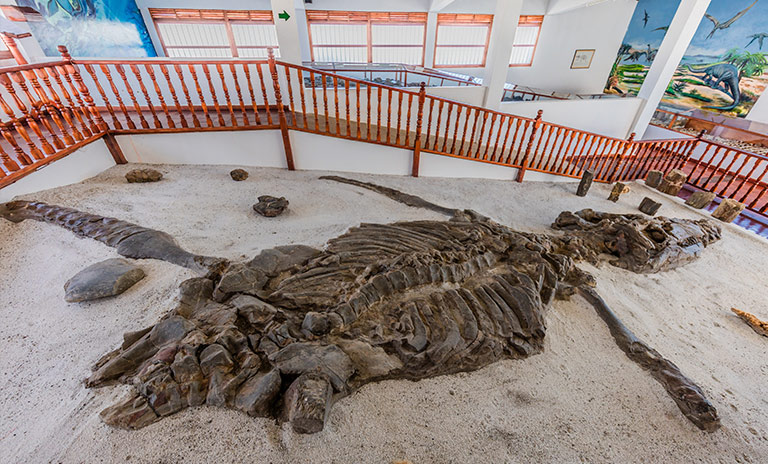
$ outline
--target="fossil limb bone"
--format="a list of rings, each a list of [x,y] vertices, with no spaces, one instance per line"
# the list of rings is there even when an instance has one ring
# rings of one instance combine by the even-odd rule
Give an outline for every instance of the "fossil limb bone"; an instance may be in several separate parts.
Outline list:
[[[752,314],[739,310],[735,308],[731,308],[731,310],[757,333],[764,336],[768,337],[768,322],[762,321]]]

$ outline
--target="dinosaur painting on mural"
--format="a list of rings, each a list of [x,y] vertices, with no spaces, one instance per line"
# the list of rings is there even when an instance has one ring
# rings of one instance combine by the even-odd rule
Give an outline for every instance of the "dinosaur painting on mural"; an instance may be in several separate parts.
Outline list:
[[[732,110],[738,106],[741,101],[741,96],[739,88],[740,76],[739,70],[736,66],[726,63],[719,63],[700,69],[695,69],[688,65],[684,67],[692,74],[703,79],[704,83],[711,88],[722,91],[734,100],[731,104],[724,107],[704,106],[703,108],[727,111]]]
[[[477,369],[503,359],[522,359],[543,351],[547,311],[553,300],[580,294],[606,323],[618,346],[666,389],[682,413],[701,430],[712,431],[719,427],[718,413],[700,388],[668,360],[629,331],[594,290],[595,278],[575,265],[577,261],[599,262],[606,255],[613,256],[612,264],[634,272],[649,273],[675,268],[697,258],[704,248],[720,238],[720,228],[703,219],[698,221],[583,211],[562,213],[552,225],[561,232],[542,234],[517,232],[473,211],[446,208],[390,188],[338,177],[324,178],[377,192],[409,206],[425,208],[447,215],[447,220],[428,220],[382,224],[362,224],[329,241],[323,250],[297,244],[267,249],[248,262],[235,263],[185,252],[166,234],[122,221],[42,203],[18,201],[0,205],[0,216],[18,223],[26,218],[56,224],[82,236],[98,239],[127,257],[161,259],[202,271],[203,275],[182,282],[177,306],[151,327],[125,334],[122,345],[98,361],[86,385],[93,388],[120,382],[134,386],[128,399],[104,410],[101,418],[110,425],[137,429],[186,408],[206,404],[238,409],[252,416],[269,416],[289,423],[296,432],[311,433],[323,430],[331,405],[367,383],[388,379],[419,379]]]

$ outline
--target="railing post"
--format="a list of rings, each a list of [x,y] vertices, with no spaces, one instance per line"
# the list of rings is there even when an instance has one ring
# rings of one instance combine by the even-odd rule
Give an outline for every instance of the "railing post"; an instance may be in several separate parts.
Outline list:
[[[294,162],[285,113],[280,90],[278,73],[273,50],[272,48],[268,48],[268,63],[273,82],[273,87],[276,100],[276,105],[278,109],[279,123],[287,164],[289,170],[295,170]]]
[[[525,172],[528,166],[530,153],[534,142],[535,137],[540,126],[543,112],[540,108],[537,113],[537,115],[534,121],[531,133],[524,154],[518,173],[517,181],[522,182],[524,178]]]
[[[423,116],[423,110],[426,94],[425,87],[425,83],[421,82],[419,91],[416,124],[416,135],[414,143],[414,150],[412,166],[412,177],[418,177],[420,161],[421,141],[421,132]]]
[[[619,154],[617,165],[613,167],[613,171],[609,177],[610,182],[615,182],[621,180],[619,177],[623,171],[623,167],[622,166],[629,152],[632,148],[634,144],[634,139],[637,133],[632,132],[629,137],[624,144],[624,148],[620,156]]]
[[[93,100],[87,87],[84,83],[78,69],[76,64],[73,60],[65,46],[61,45],[57,48],[63,59],[69,63],[64,66],[65,71],[71,73],[84,102],[89,112],[92,114],[98,128],[103,131],[110,130],[107,124],[103,119]]]
[[[690,157],[695,149],[702,140],[706,130],[701,130],[685,154],[680,160],[679,162],[675,164],[674,168],[679,169],[683,167]]]
[[[111,132],[104,133],[103,139],[108,150],[112,156],[116,164],[127,164],[127,161],[124,155],[120,146],[115,137]]]

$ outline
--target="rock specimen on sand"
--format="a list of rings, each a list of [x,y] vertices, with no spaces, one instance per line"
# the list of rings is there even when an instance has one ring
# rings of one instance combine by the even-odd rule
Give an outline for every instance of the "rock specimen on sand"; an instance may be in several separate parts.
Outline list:
[[[614,185],[610,194],[609,195],[608,200],[613,202],[617,202],[622,194],[629,192],[629,188],[627,185],[617,181]]]
[[[662,217],[649,217],[637,214],[612,214],[585,209],[574,213],[564,212],[559,215],[552,227],[556,229],[567,231],[573,247],[579,254],[569,253],[576,259],[597,263],[599,254],[613,255],[616,259],[609,261],[613,265],[638,273],[653,273],[674,269],[698,258],[705,247],[720,239],[721,231],[718,225],[704,219],[698,220],[673,219]]]
[[[137,429],[189,406],[208,405],[235,408],[254,416],[268,415],[291,423],[295,432],[310,433],[322,430],[332,404],[366,383],[387,379],[417,380],[444,374],[474,370],[502,359],[522,359],[542,351],[545,332],[545,311],[555,297],[564,298],[581,291],[600,312],[589,287],[596,285],[593,277],[575,266],[574,260],[597,260],[598,254],[614,251],[627,268],[645,269],[639,261],[645,255],[651,268],[671,268],[696,256],[692,249],[709,244],[698,222],[679,220],[666,224],[637,215],[605,215],[582,212],[560,221],[565,233],[551,235],[516,232],[473,211],[452,210],[385,187],[345,179],[341,181],[374,190],[399,201],[451,214],[451,219],[361,225],[328,242],[322,251],[298,244],[265,250],[249,262],[207,268],[207,275],[183,281],[177,306],[152,327],[125,335],[121,347],[99,360],[86,384],[93,387],[119,382],[133,386],[130,398],[102,411],[103,421],[118,426]],[[614,335],[621,348],[663,385],[689,420],[705,431],[719,427],[717,412],[698,387],[672,364],[626,331]],[[19,220],[19,211],[0,208],[3,214]],[[687,244],[692,250],[678,251]]]
[[[283,197],[279,198],[267,195],[258,197],[259,202],[253,205],[253,209],[259,214],[266,217],[275,217],[283,213],[289,204],[288,200]]]
[[[645,181],[645,186],[652,188],[656,188],[660,185],[663,178],[663,172],[656,170],[652,170],[647,173]]]
[[[716,196],[716,194],[712,192],[700,191],[695,191],[685,202],[685,204],[692,207],[697,209],[701,209],[709,206]]]
[[[577,196],[582,196],[580,197],[586,196],[591,186],[594,179],[594,172],[588,170],[584,170],[578,187],[576,192]]]
[[[139,183],[156,182],[162,179],[163,174],[156,170],[147,168],[140,169],[135,169],[130,171],[125,175],[126,179],[129,183]]]
[[[727,223],[733,222],[745,208],[745,205],[733,199],[725,198],[715,210],[712,214],[713,217]]]
[[[246,170],[240,169],[235,169],[230,172],[230,174],[231,178],[235,181],[242,181],[246,180],[249,176],[249,174]]]
[[[739,310],[735,308],[731,308],[731,310],[757,333],[764,336],[768,337],[768,322],[762,321],[752,314]]]
[[[660,202],[656,202],[648,197],[644,197],[639,206],[638,209],[642,212],[652,216],[656,214],[660,208],[662,206]]]
[[[88,301],[118,295],[122,293],[144,278],[145,274],[143,270],[125,259],[113,258],[91,265],[82,270],[65,283],[65,301],[70,302],[77,302]]]
[[[657,188],[661,192],[669,195],[676,196],[682,188],[687,179],[687,175],[680,170],[674,169],[666,175]]]

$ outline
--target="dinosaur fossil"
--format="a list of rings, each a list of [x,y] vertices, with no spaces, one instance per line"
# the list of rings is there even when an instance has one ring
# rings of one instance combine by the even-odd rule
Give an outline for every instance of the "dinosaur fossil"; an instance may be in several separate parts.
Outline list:
[[[207,271],[206,275],[182,282],[178,306],[150,328],[125,334],[121,347],[99,359],[87,384],[90,388],[121,382],[134,386],[131,397],[102,411],[102,419],[110,425],[140,428],[184,408],[206,404],[234,408],[254,416],[269,416],[290,422],[295,432],[310,433],[322,430],[332,403],[367,383],[385,379],[420,379],[479,368],[502,359],[520,359],[541,352],[546,329],[545,312],[554,298],[568,298],[577,292],[595,307],[621,349],[662,384],[687,418],[702,430],[713,431],[719,426],[718,414],[699,387],[683,375],[676,366],[631,334],[594,290],[594,278],[574,265],[575,260],[597,261],[602,253],[616,257],[612,264],[639,272],[653,272],[687,263],[719,237],[720,229],[708,222],[600,213],[589,210],[562,213],[553,226],[566,232],[550,235],[517,232],[473,211],[446,208],[390,188],[337,177],[324,178],[372,190],[413,207],[427,208],[450,216],[450,220],[363,224],[328,242],[323,251],[298,244],[264,250],[249,262],[228,264],[225,260],[196,256],[183,250],[166,234],[114,219],[35,202],[12,202],[0,207],[0,216],[17,222],[26,218],[54,223],[83,236],[97,239],[125,254],[126,244],[145,236],[151,250],[124,255],[165,259]]]
[[[735,14],[735,15],[726,21],[722,22],[710,15],[705,13],[705,17],[710,20],[713,24],[713,28],[711,32],[707,35],[706,39],[712,38],[717,30],[725,29],[729,27],[739,19],[745,15],[757,2],[759,0],[754,0],[754,2],[744,9]]]
[[[726,111],[736,108],[741,101],[740,89],[739,88],[740,76],[738,68],[732,64],[724,63],[718,63],[702,69],[692,69],[689,64],[684,66],[688,71],[698,77],[702,78],[705,84],[711,88],[722,91],[733,99],[733,103],[727,106],[723,107],[705,106],[704,108]],[[722,83],[725,89],[719,88]]]

